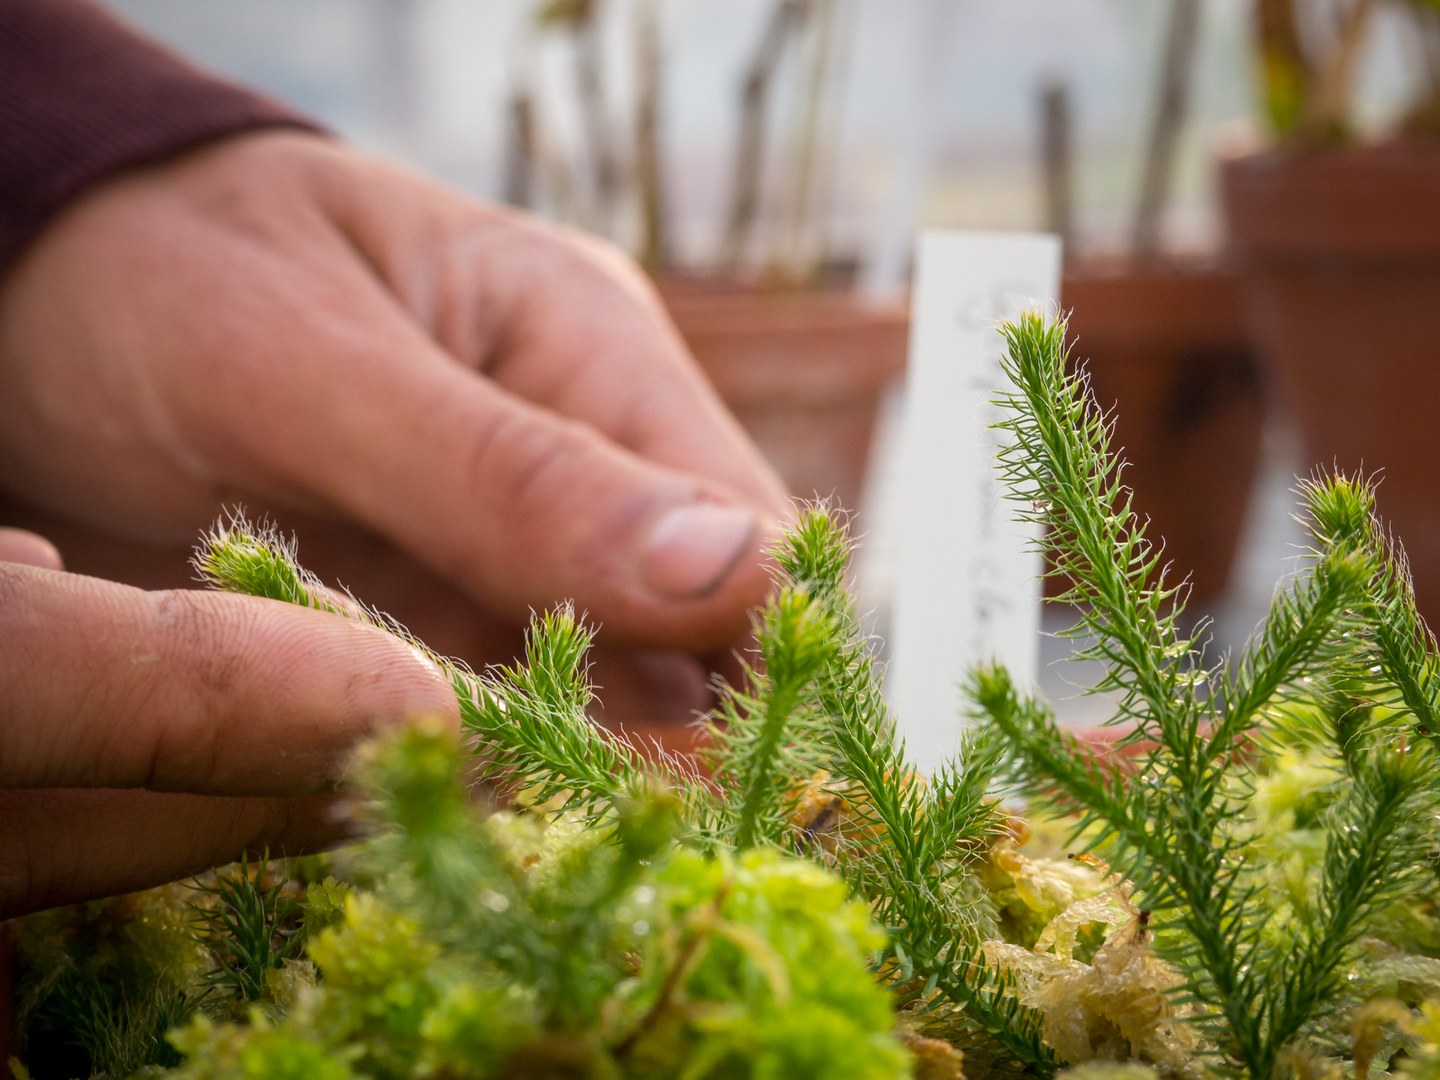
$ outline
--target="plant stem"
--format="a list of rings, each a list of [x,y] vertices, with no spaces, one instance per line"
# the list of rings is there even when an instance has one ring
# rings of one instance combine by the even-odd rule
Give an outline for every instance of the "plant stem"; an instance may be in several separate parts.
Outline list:
[[[1064,251],[1069,252],[1073,245],[1073,187],[1072,120],[1069,91],[1065,84],[1058,81],[1046,81],[1040,89],[1041,133],[1041,167],[1044,195],[1044,228],[1059,237]]]
[[[1308,109],[1302,119],[1303,133],[1322,139],[1344,133],[1348,126],[1347,105],[1354,72],[1375,5],[1375,0],[1354,0],[1343,13],[1334,48],[1319,67]]]
[[[810,249],[815,199],[815,167],[824,126],[825,106],[831,95],[827,93],[837,31],[837,0],[810,0],[816,16],[812,21],[811,61],[803,86],[792,139],[792,160],[786,172],[792,179],[783,223],[776,231],[776,243],[769,259],[766,276],[784,283],[802,283],[814,277],[819,264]]]
[[[660,277],[669,261],[668,238],[665,217],[660,105],[662,98],[661,48],[658,0],[637,0],[636,19],[636,41],[638,86],[636,96],[635,168],[640,214],[639,262],[652,277]]]
[[[1200,0],[1173,0],[1155,112],[1152,121],[1132,240],[1133,254],[1138,261],[1149,261],[1158,253],[1161,217],[1169,195],[1180,138],[1189,110],[1189,98],[1200,12]]]
[[[767,119],[772,85],[787,46],[808,17],[811,0],[776,0],[743,81],[731,208],[723,239],[719,262],[723,273],[733,276],[739,272],[759,205],[761,179],[763,168]]]
[[[603,235],[612,236],[615,212],[620,190],[620,170],[614,149],[614,142],[606,113],[607,99],[603,69],[604,61],[601,32],[603,4],[598,0],[583,0],[577,13],[574,30],[576,84],[592,173],[594,203],[590,228]]]

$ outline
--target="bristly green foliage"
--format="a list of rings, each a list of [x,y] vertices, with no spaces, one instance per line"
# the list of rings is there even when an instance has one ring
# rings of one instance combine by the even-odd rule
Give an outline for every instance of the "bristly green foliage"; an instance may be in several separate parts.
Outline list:
[[[1342,477],[1305,484],[1308,523],[1315,542],[1307,570],[1278,595],[1267,623],[1229,670],[1205,668],[1194,640],[1179,632],[1184,596],[1162,573],[1163,553],[1149,546],[1109,449],[1108,422],[1088,397],[1085,376],[1067,371],[1062,324],[1029,314],[1007,328],[1006,370],[1017,390],[1006,399],[1014,441],[1002,455],[1008,483],[1036,500],[1031,512],[1049,525],[1056,571],[1072,582],[1065,599],[1076,602],[1084,656],[1102,659],[1107,670],[1098,690],[1115,691],[1129,757],[1104,755],[1058,728],[1047,708],[1017,691],[1003,670],[981,670],[972,679],[971,692],[986,723],[999,739],[1009,777],[1034,796],[1081,815],[1120,872],[1135,880],[1162,948],[1187,976],[1189,995],[1205,1007],[1209,1032],[1227,1067],[1267,1080],[1281,1058],[1343,993],[1355,944],[1397,895],[1414,890],[1433,841],[1424,824],[1438,809],[1433,745],[1415,738],[1415,722],[1430,733],[1439,688],[1434,647],[1415,610],[1405,573],[1374,521],[1372,492],[1363,481]],[[1279,936],[1265,932],[1274,910],[1237,809],[1252,792],[1255,749],[1304,707],[1312,733],[1334,746],[1346,774],[1323,818],[1324,866],[1303,910]],[[1342,710],[1317,708],[1314,703],[1377,697],[1400,712],[1369,708],[1367,723],[1345,723]]]
[[[783,845],[793,840],[792,816],[805,780],[824,767],[825,718],[816,711],[812,687],[828,666],[839,634],[825,607],[799,587],[783,585],[764,612],[760,636],[762,665],[746,669],[747,685],[723,694],[719,722],[711,724],[713,777],[724,790],[740,793],[739,798],[719,801],[715,804],[717,840],[743,850],[762,842]]]
[[[317,933],[308,951],[320,977],[300,987],[289,1009],[277,1015],[253,1012],[247,1024],[219,1024],[200,1014],[172,1038],[188,1059],[176,1076],[219,1080],[283,1076],[487,1078],[524,1076],[741,1078],[854,1076],[866,1080],[898,1080],[909,1072],[907,1055],[892,1035],[891,1005],[864,963],[881,938],[863,904],[847,897],[842,882],[818,867],[768,851],[708,859],[674,845],[677,804],[661,791],[616,806],[608,828],[598,829],[573,816],[541,822],[532,815],[477,815],[462,783],[469,765],[454,734],[437,724],[421,724],[371,744],[360,763],[358,782],[377,796],[373,814],[386,831],[350,855],[378,885],[349,896],[340,922]]]
[[[612,801],[661,781],[682,791],[691,787],[693,770],[663,754],[652,762],[628,743],[590,722],[585,714],[593,696],[586,672],[592,635],[567,604],[535,618],[527,634],[525,656],[513,666],[495,666],[478,675],[458,661],[437,656],[391,618],[332,592],[299,564],[295,542],[267,523],[252,524],[238,510],[201,540],[194,562],[201,578],[214,587],[311,607],[381,627],[425,653],[446,671],[458,696],[462,722],[474,740],[477,780],[494,782],[510,791],[523,791],[528,801],[543,803],[559,799],[558,809],[602,817]]]
[[[17,952],[28,961],[21,969],[14,991],[16,1041],[12,1044],[35,1077],[127,1076],[145,1067],[175,1065],[180,1057],[165,1039],[166,1032],[199,1008],[204,992],[199,980],[207,962],[183,903],[184,886],[170,886],[165,889],[37,913],[16,922]]]
[[[535,618],[527,634],[524,660],[511,666],[494,667],[477,676],[455,662],[445,662],[459,696],[462,722],[474,740],[480,777],[510,790],[523,791],[528,802],[554,802],[560,810],[582,813],[592,820],[604,819],[616,803],[658,784],[685,791],[694,784],[689,772],[672,758],[660,754],[653,763],[623,739],[589,721],[586,711],[593,695],[586,672],[592,633],[578,621],[569,605]]]
[[[267,522],[251,524],[242,511],[236,510],[203,537],[191,562],[201,581],[217,589],[262,597],[350,616],[366,617],[358,604],[348,608],[325,589],[319,579],[301,567],[296,557],[296,542]]]
[[[247,859],[196,883],[197,898],[190,904],[203,941],[214,963],[205,976],[205,984],[221,991],[227,999],[241,1004],[258,1001],[265,995],[268,975],[301,952],[303,909],[298,897],[287,889],[288,879],[282,874],[269,874],[269,860],[267,855],[253,864]]]
[[[673,798],[659,791],[615,802],[609,827],[578,833],[548,853],[544,873],[519,874],[504,834],[476,816],[462,784],[464,765],[452,735],[433,725],[414,732],[368,748],[361,766],[360,782],[384,795],[378,805],[379,823],[386,826],[367,857],[381,866],[405,868],[399,882],[381,890],[381,899],[415,920],[429,941],[449,951],[481,957],[516,985],[530,988],[530,1009],[549,1030],[578,1030],[594,1020],[617,980],[617,966],[635,943],[614,910],[639,883],[648,863],[664,851],[677,831]]]
[[[841,575],[848,557],[848,540],[820,507],[806,508],[785,538],[771,550],[779,569],[773,597],[754,622],[761,662],[745,662],[740,685],[720,687],[720,703],[708,722],[706,763],[715,782],[714,797],[699,816],[703,842],[713,847],[747,847],[764,842],[794,849],[810,842],[794,818],[809,786],[816,775],[838,770],[834,754],[832,715],[823,707],[822,691],[850,629],[837,617],[824,592],[825,584],[805,575],[796,562],[807,551],[815,558],[838,562]]]
[[[1418,615],[1407,563],[1399,545],[1383,532],[1372,513],[1351,526],[1367,549],[1373,552],[1380,566],[1370,582],[1368,611],[1375,647],[1387,679],[1374,681],[1381,693],[1379,703],[1400,712],[1414,721],[1413,730],[1440,751],[1440,668],[1435,637]],[[1329,525],[1330,515],[1316,517]]]
[[[700,765],[609,733],[588,719],[590,632],[568,606],[535,618],[520,662],[477,672],[436,656],[459,697],[463,739],[431,719],[377,741],[356,758],[376,834],[325,863],[350,883],[308,869],[303,914],[280,879],[246,862],[178,901],[176,886],[22,922],[21,1048],[39,1077],[114,1074],[185,1058],[181,1078],[493,1076],[899,1078],[913,1065],[895,1035],[895,1009],[914,1030],[964,1045],[966,1073],[1050,1075],[1058,1065],[1129,1057],[1117,1068],[1189,1077],[1206,1069],[1263,1080],[1345,1064],[1359,1076],[1387,1064],[1409,1080],[1440,1080],[1440,788],[1435,784],[1440,677],[1434,641],[1416,612],[1402,557],[1376,523],[1370,486],[1344,476],[1303,485],[1313,552],[1276,598],[1269,620],[1233,663],[1206,665],[1201,630],[1184,634],[1183,595],[1133,517],[1103,417],[1065,366],[1062,326],[1029,315],[1007,329],[1012,444],[1002,457],[1015,499],[1049,526],[1085,656],[1102,661],[1122,729],[1108,754],[1067,733],[1001,669],[980,669],[970,683],[980,721],[955,758],[927,780],[910,769],[845,580],[851,543],[842,519],[809,506],[775,550],[776,590],[755,621],[756,650],[736,685],[721,688]],[[205,581],[358,620],[425,648],[393,620],[325,587],[298,565],[294,544],[235,515],[208,537],[195,563]],[[1030,849],[991,801],[1005,783],[1068,816],[1114,867]],[[953,1047],[914,1043],[939,1074],[956,1076]],[[483,780],[516,797],[501,813],[465,787]]]
[[[803,591],[836,629],[835,642],[816,684],[817,706],[827,725],[817,747],[829,752],[828,768],[847,803],[848,819],[834,858],[859,894],[870,897],[876,914],[891,931],[898,975],[912,978],[967,1012],[977,1025],[1028,1066],[1042,1073],[1053,1067],[1053,1058],[1040,1041],[1035,1017],[1009,994],[1007,980],[984,962],[973,907],[960,899],[955,880],[965,872],[966,853],[978,854],[993,840],[998,826],[989,797],[998,761],[993,748],[973,739],[927,783],[909,767],[886,705],[876,662],[859,628],[845,579],[850,543],[841,521],[821,508],[807,509],[776,552],[783,588]]]
[[[989,797],[999,757],[977,740],[928,784],[908,766],[885,705],[875,661],[857,623],[845,577],[851,545],[845,526],[823,507],[808,507],[774,553],[779,570],[776,590],[756,620],[759,661],[747,664],[740,684],[725,688],[708,726],[707,776],[702,779],[690,764],[665,754],[644,755],[585,716],[591,693],[585,671],[590,635],[567,606],[533,620],[523,661],[477,674],[443,658],[459,696],[463,723],[473,739],[479,776],[521,793],[527,803],[608,827],[622,807],[647,791],[674,791],[684,838],[709,852],[762,847],[816,852],[817,836],[796,814],[805,793],[818,787],[844,806],[845,823],[834,830],[827,855],[860,895],[867,897],[892,936],[888,970],[926,998],[950,1001],[1021,1061],[1045,1072],[1053,1066],[1033,1016],[1009,995],[1007,980],[983,961],[974,889],[963,888],[969,862],[985,853],[999,826]],[[208,577],[227,587],[260,587],[266,595],[328,609],[400,631],[380,615],[334,603],[295,562],[294,548],[236,519],[213,535],[197,561]]]

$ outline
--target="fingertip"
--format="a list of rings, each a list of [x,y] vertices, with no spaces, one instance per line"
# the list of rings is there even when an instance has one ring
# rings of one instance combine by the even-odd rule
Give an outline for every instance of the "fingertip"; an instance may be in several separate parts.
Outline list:
[[[345,696],[347,709],[352,715],[372,717],[376,731],[419,722],[441,722],[458,732],[459,708],[450,676],[438,660],[421,647],[379,627],[351,622],[332,627],[336,636],[330,643],[338,664],[330,670],[349,670]]]
[[[269,600],[218,593],[176,593],[157,597],[156,610],[162,613],[150,629],[150,649],[164,661],[145,701],[149,749],[137,755],[146,772],[121,779],[153,790],[235,795],[288,795],[334,791],[344,785],[347,763],[356,746],[381,733],[431,717],[459,730],[459,708],[448,675],[435,660],[402,636],[375,625]]]
[[[418,678],[423,682],[425,694],[417,694],[417,702],[423,696],[432,699],[418,710],[418,715],[446,722],[453,726],[459,726],[459,710],[451,674],[440,660],[419,644],[407,642],[406,647],[409,657],[419,668]]]

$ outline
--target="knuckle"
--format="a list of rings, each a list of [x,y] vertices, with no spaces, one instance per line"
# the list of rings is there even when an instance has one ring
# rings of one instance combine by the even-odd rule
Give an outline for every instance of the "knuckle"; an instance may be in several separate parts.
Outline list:
[[[489,427],[475,431],[467,450],[464,474],[469,490],[480,494],[513,518],[505,527],[522,529],[534,520],[532,516],[551,504],[563,486],[562,479],[582,453],[582,438],[555,420],[540,422],[518,407],[506,411]]]

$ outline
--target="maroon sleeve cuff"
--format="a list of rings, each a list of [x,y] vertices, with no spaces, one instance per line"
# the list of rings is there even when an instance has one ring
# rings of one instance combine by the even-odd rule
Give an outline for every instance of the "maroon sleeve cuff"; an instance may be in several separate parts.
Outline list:
[[[149,162],[228,134],[269,125],[319,129],[315,122],[277,102],[209,75],[152,41],[144,38],[85,0],[0,0],[0,269],[13,258],[55,212],[90,185],[117,170]]]

